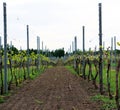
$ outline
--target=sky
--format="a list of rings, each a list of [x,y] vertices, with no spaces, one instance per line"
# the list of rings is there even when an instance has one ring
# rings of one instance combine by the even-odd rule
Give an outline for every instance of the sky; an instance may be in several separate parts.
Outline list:
[[[44,49],[55,50],[55,49],[64,48],[67,52],[70,48],[70,44],[72,47],[72,42],[74,41],[74,37],[77,36],[77,49],[83,50],[82,49],[82,27],[85,26],[85,48],[87,51],[90,47],[93,51],[95,47],[96,46],[98,50],[99,40],[99,20],[98,3],[102,3],[102,30],[103,42],[105,42],[105,49],[110,46],[111,46],[111,37],[117,36],[116,37],[117,41],[120,41],[120,12],[119,14],[120,6],[120,0],[0,0],[0,35],[2,38],[2,44],[4,43],[3,24],[3,2],[6,2],[7,6],[7,41],[9,45],[12,40],[12,44],[19,49],[22,47],[22,49],[27,49],[27,38],[26,25],[29,25],[29,47],[35,49],[37,48],[37,36],[39,36],[40,37],[40,48],[42,48],[42,44],[41,42],[43,42]],[[117,46],[118,50],[120,47]]]

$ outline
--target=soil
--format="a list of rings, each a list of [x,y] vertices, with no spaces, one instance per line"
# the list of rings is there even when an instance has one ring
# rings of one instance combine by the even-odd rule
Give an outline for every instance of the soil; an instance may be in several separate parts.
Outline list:
[[[57,66],[55,67],[47,69],[43,74],[42,74],[34,80],[29,80],[25,82],[24,83],[20,88],[5,101],[5,103],[0,104],[0,110],[100,110],[100,103],[91,101],[91,96],[95,95],[99,91],[94,90],[94,88],[92,84],[86,80],[83,80],[82,78],[72,74],[63,66]]]

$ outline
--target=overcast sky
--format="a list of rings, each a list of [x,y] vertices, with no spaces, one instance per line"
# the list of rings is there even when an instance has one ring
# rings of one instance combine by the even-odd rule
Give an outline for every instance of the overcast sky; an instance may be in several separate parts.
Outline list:
[[[98,3],[102,3],[102,8],[103,36],[103,41],[105,41],[105,48],[106,48],[111,45],[111,37],[117,36],[117,41],[120,41],[120,12],[119,14],[120,6],[120,0],[0,0],[0,36],[2,36],[2,44],[4,39],[3,36],[3,2],[6,2],[7,6],[7,25],[8,29],[7,34],[8,39],[7,41],[9,44],[11,40],[13,44],[13,45],[19,49],[21,45],[22,49],[26,49],[27,48],[26,41],[26,25],[29,25],[29,29],[30,33],[29,32],[30,42],[30,48],[32,48],[36,49],[37,45],[36,43],[37,37],[38,36],[40,37],[41,43],[43,40],[44,44],[44,48],[47,47],[47,49],[53,50],[58,49],[64,47],[66,51],[70,48],[70,44],[71,46],[75,36],[77,36],[77,44],[78,42],[77,48],[81,50],[82,50],[82,27],[84,24],[85,28],[85,47],[87,51],[90,47],[93,51],[96,45],[98,49],[99,39],[99,28],[98,23],[99,25],[98,16]]]

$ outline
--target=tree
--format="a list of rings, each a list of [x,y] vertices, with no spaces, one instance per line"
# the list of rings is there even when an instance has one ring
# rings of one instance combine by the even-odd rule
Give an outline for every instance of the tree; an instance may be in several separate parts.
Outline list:
[[[64,57],[65,52],[64,49],[64,48],[60,49],[56,49],[54,54],[55,56],[56,57],[60,57],[58,58]]]

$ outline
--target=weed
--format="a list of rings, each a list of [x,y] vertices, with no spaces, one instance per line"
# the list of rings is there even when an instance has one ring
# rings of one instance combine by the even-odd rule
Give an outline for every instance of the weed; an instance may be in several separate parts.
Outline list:
[[[4,103],[5,102],[4,97],[5,96],[0,96],[0,103]]]
[[[75,70],[74,70],[72,66],[64,66],[73,74],[77,74]]]
[[[91,98],[92,101],[99,101],[104,104],[102,105],[101,110],[107,110],[116,109],[116,107],[117,109],[116,104],[114,99],[110,100],[109,97],[103,95],[97,94],[99,95],[96,95],[92,97]]]
[[[41,105],[41,104],[45,103],[44,102],[37,99],[35,99],[35,102]]]

